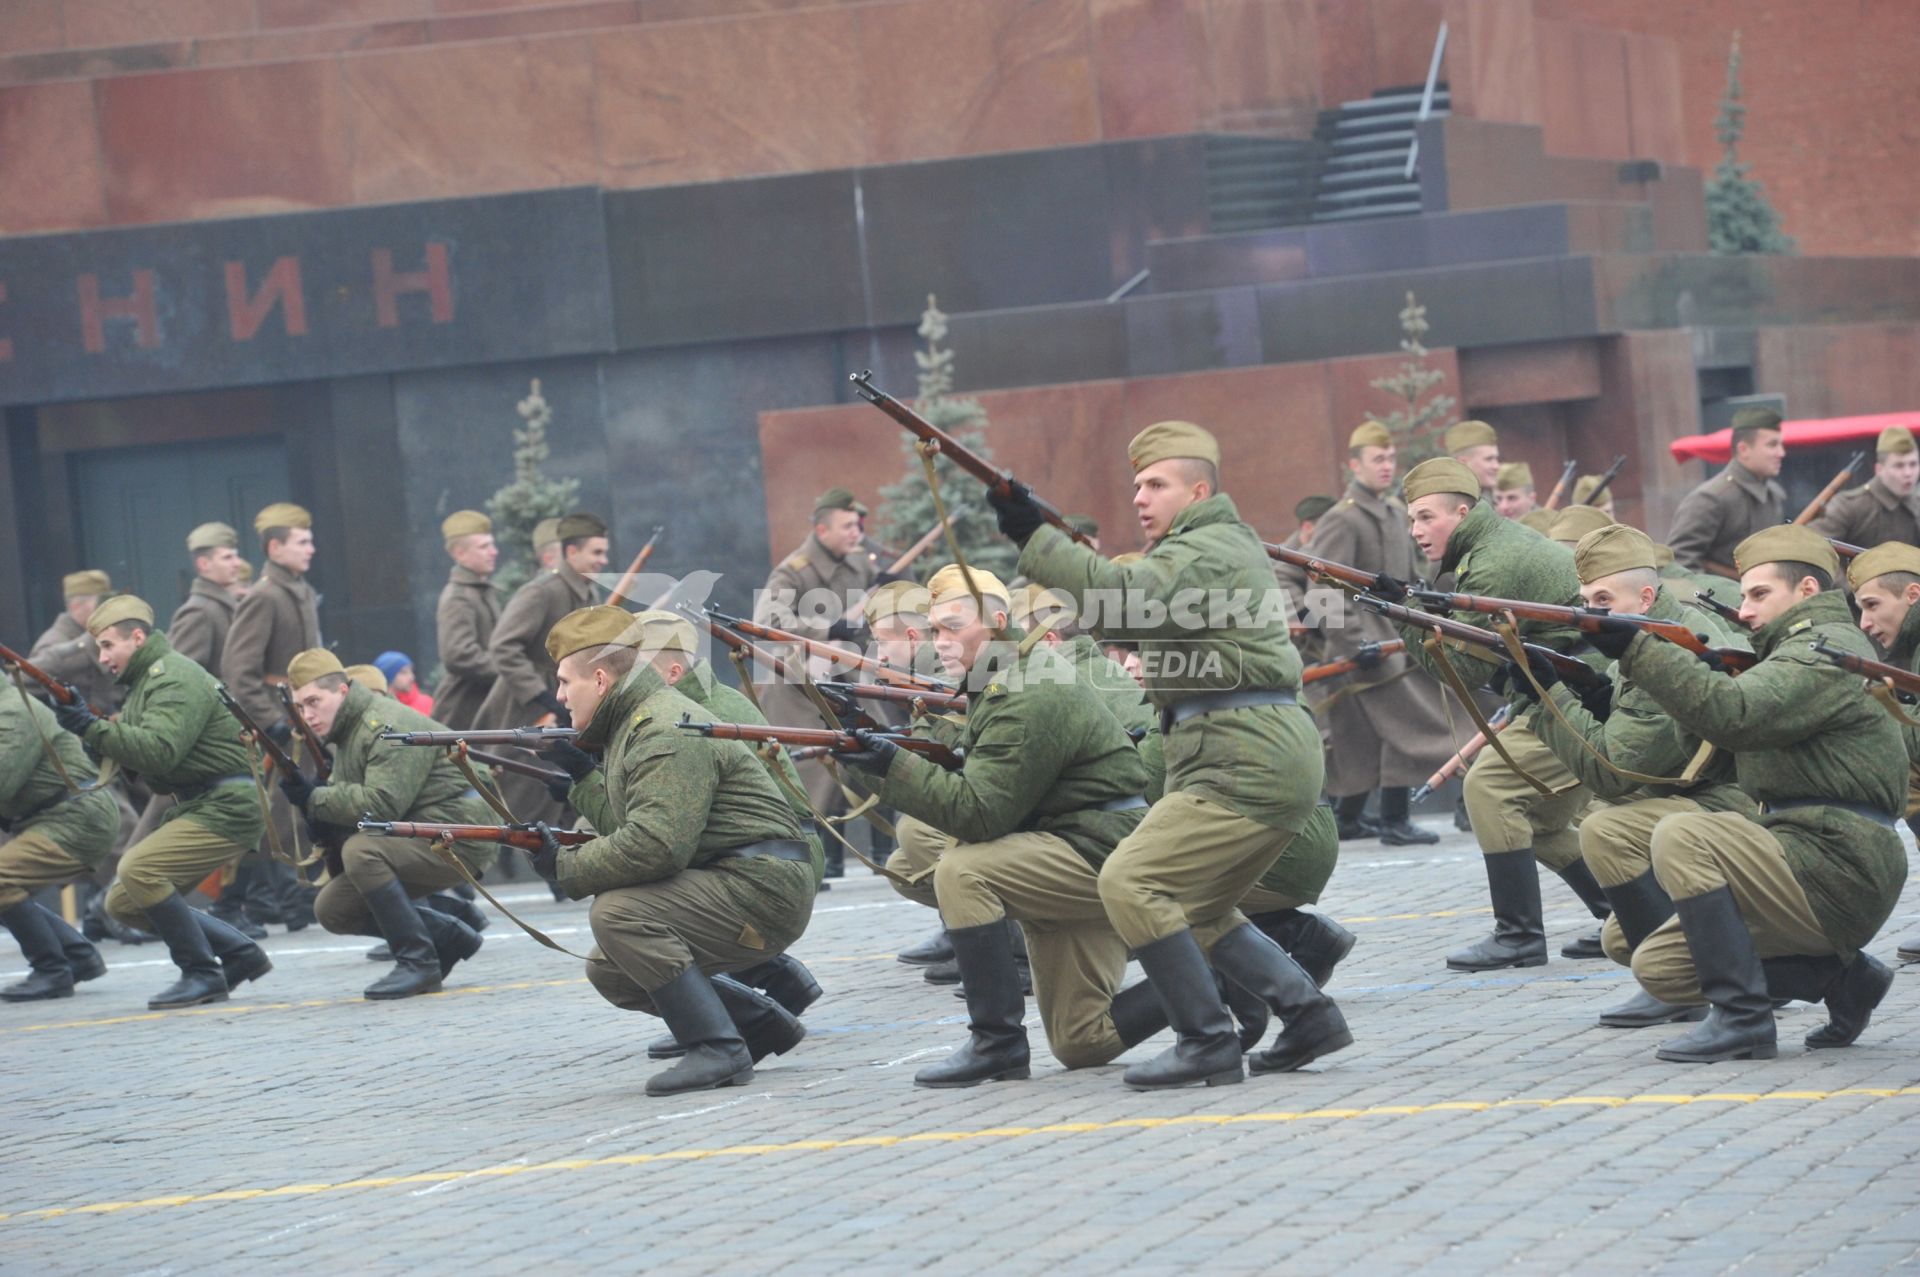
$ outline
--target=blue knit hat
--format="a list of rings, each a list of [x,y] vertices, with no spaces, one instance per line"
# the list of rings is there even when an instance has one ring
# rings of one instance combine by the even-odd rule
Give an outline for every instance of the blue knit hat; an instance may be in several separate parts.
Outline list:
[[[412,665],[412,661],[405,653],[395,650],[390,650],[379,655],[373,663],[387,679],[390,684],[401,670]]]

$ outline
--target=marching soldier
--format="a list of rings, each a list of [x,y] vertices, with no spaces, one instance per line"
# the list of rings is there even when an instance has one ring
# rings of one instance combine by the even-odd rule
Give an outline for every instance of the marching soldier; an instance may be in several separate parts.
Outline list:
[[[592,513],[575,512],[560,519],[555,532],[562,552],[559,566],[522,584],[507,602],[492,633],[488,653],[498,678],[477,712],[476,725],[489,728],[566,723],[568,715],[557,695],[557,672],[545,646],[546,636],[563,617],[593,602],[593,576],[606,570],[609,546],[605,522]],[[562,810],[540,781],[509,774],[502,779],[500,789],[510,809],[522,820],[559,820]]]
[[[1528,714],[1519,714],[1482,750],[1467,773],[1462,789],[1472,829],[1481,847],[1496,924],[1492,937],[1447,955],[1449,969],[1477,971],[1544,965],[1547,955],[1537,862],[1558,873],[1596,918],[1606,918],[1609,905],[1581,858],[1572,822],[1590,798],[1582,783],[1533,732]],[[1517,522],[1501,519],[1487,502],[1472,495],[1478,478],[1460,462],[1437,457],[1413,468],[1403,485],[1414,541],[1439,572],[1455,574],[1457,592],[1579,606],[1579,582],[1570,553]],[[1564,650],[1584,647],[1582,636],[1571,628],[1522,622],[1521,633],[1531,641]],[[1481,686],[1501,668],[1493,662],[1466,651],[1448,657],[1467,690]],[[1443,666],[1423,648],[1424,631],[1406,629],[1407,648],[1444,680]],[[1563,947],[1563,957],[1603,957],[1598,933]],[[1398,602],[1404,595],[1396,583],[1380,582],[1375,591]],[[1483,625],[1486,618],[1467,613],[1456,619]]]
[[[480,825],[492,819],[488,807],[456,764],[442,752],[380,740],[382,731],[442,731],[440,723],[351,679],[331,651],[315,649],[297,654],[287,669],[296,707],[311,731],[333,746],[333,766],[326,783],[316,786],[302,774],[282,776],[279,783],[288,800],[316,826],[352,831],[361,819]],[[452,966],[478,952],[483,939],[462,921],[414,900],[464,883],[468,878],[424,842],[349,833],[338,853],[344,872],[323,887],[314,906],[321,925],[332,934],[383,936],[396,966],[364,991],[367,1000],[399,999],[438,990]],[[457,842],[451,850],[476,878],[493,863],[495,844]]]
[[[16,695],[0,695],[0,828],[10,835],[0,846],[0,921],[13,935],[31,969],[26,979],[0,990],[0,1001],[17,1002],[71,997],[76,983],[99,978],[107,969],[97,949],[59,915],[32,901],[34,891],[87,878],[112,852],[121,823],[119,807],[111,793],[95,786],[96,770],[77,740],[61,730],[52,712],[41,701]]]
[[[245,752],[232,717],[218,700],[216,680],[207,672],[175,652],[155,626],[152,608],[136,597],[121,595],[102,603],[89,618],[88,629],[98,645],[101,661],[126,691],[126,702],[113,721],[95,717],[83,699],[53,709],[60,726],[80,738],[90,752],[139,775],[155,793],[176,798],[156,831],[127,848],[106,898],[105,910],[124,926],[145,926],[165,942],[182,978],[148,1002],[150,1010],[172,1009],[226,1000],[232,988],[265,975],[273,966],[259,946],[219,920],[191,908],[181,894],[258,842],[264,827]]]
[[[317,593],[306,578],[315,550],[309,511],[293,503],[276,503],[263,508],[253,520],[267,561],[261,578],[238,605],[221,656],[220,674],[231,694],[254,719],[284,744],[291,739],[291,726],[272,687],[284,684],[287,665],[298,652],[321,646]],[[313,922],[311,890],[288,864],[258,852],[238,870],[236,897],[243,892],[249,905],[267,920],[281,920],[294,932]],[[293,846],[295,825],[292,809],[277,792],[271,796],[270,818],[280,846]]]
[[[1446,430],[1442,438],[1443,446],[1446,452],[1473,472],[1479,483],[1479,495],[1492,502],[1501,465],[1497,433],[1492,426],[1482,421],[1470,420],[1457,423]]]
[[[64,609],[51,626],[36,639],[29,652],[29,660],[38,667],[74,686],[84,699],[97,706],[110,709],[119,704],[119,689],[98,662],[96,645],[85,627],[92,613],[113,590],[106,572],[89,569],[66,575],[62,581]]]
[[[1735,414],[1731,429],[1732,457],[1725,469],[1692,490],[1676,510],[1667,541],[1684,568],[1737,578],[1732,562],[1734,548],[1754,533],[1783,523],[1785,490],[1777,481],[1785,455],[1780,415],[1768,409],[1748,406]]]
[[[1860,612],[1860,627],[1881,647],[1888,662],[1920,672],[1920,552],[1920,548],[1907,543],[1884,542],[1855,557],[1848,565],[1848,580]],[[1920,729],[1901,725],[1910,765],[1909,791],[1904,811],[1909,828],[1920,828]],[[1901,937],[1896,954],[1903,961],[1920,961],[1920,931]]]
[[[1808,526],[1825,537],[1870,548],[1889,541],[1920,545],[1920,466],[1920,452],[1910,429],[1893,425],[1882,431],[1877,440],[1874,477],[1866,484],[1839,494]]]
[[[835,487],[822,494],[814,505],[812,530],[805,541],[775,567],[755,600],[753,620],[819,641],[859,642],[863,636],[861,625],[851,617],[864,592],[875,582],[876,567],[859,548],[862,536],[857,501],[848,489]],[[776,681],[758,685],[760,703],[770,722],[787,726],[820,727],[820,714],[800,688]],[[836,816],[847,808],[838,782],[823,763],[811,761],[799,765],[811,803],[824,816]],[[829,848],[827,877],[841,877],[841,856]],[[802,663],[805,654],[780,652],[783,659]]]
[[[603,767],[572,786],[571,800],[599,835],[579,846],[561,847],[551,836],[533,857],[536,870],[573,899],[593,897],[590,921],[596,944],[586,964],[589,981],[611,1004],[660,1016],[687,1051],[674,1066],[648,1079],[647,1094],[657,1096],[744,1083],[765,1053],[785,1054],[805,1036],[805,1029],[783,1006],[723,974],[758,966],[783,953],[806,930],[815,897],[815,867],[797,820],[763,765],[745,744],[684,733],[674,725],[700,708],[665,684],[642,650],[644,626],[622,608],[596,605],[570,613],[548,635],[547,648],[579,747],[601,755]]]
[[[1392,624],[1341,595],[1333,595],[1324,625],[1322,660],[1373,659],[1322,703],[1316,714],[1332,745],[1327,759],[1327,784],[1342,837],[1376,837],[1391,846],[1437,844],[1439,836],[1410,823],[1410,787],[1422,783],[1454,750],[1440,687],[1405,655],[1378,657],[1378,643],[1396,637]],[[1341,501],[1319,521],[1314,534],[1314,551],[1331,561],[1410,582],[1416,574],[1405,508],[1393,495],[1398,453],[1386,426],[1367,420],[1350,435],[1347,465],[1351,480]],[[1374,789],[1380,789],[1380,820],[1365,820],[1366,801]]]
[[[1633,950],[1672,915],[1672,904],[1652,874],[1652,832],[1664,817],[1678,813],[1728,811],[1755,814],[1755,804],[1737,785],[1732,753],[1703,747],[1700,738],[1681,727],[1651,696],[1615,668],[1608,684],[1577,694],[1544,662],[1528,675],[1509,664],[1510,684],[1529,696],[1535,681],[1548,690],[1551,703],[1533,717],[1536,735],[1602,804],[1587,809],[1577,830],[1582,857],[1613,908],[1603,932],[1603,945],[1615,960],[1628,964]],[[1574,551],[1582,598],[1592,608],[1680,621],[1707,635],[1713,646],[1749,650],[1747,640],[1712,613],[1682,604],[1659,579],[1653,542],[1637,530],[1612,524],[1583,537]],[[1642,991],[1626,1003],[1601,1013],[1603,1026],[1629,1028],[1702,1018],[1702,1010],[1665,1004]]]
[[[1757,820],[1739,812],[1680,813],[1664,818],[1652,833],[1652,866],[1659,886],[1673,901],[1676,914],[1645,939],[1633,955],[1633,972],[1647,993],[1669,1004],[1710,1007],[1704,1023],[1657,1050],[1662,1060],[1696,1063],[1775,1056],[1774,997],[1825,1002],[1830,1022],[1805,1036],[1809,1048],[1844,1047],[1856,1040],[1894,980],[1890,970],[1862,951],[1891,913],[1907,877],[1907,859],[1894,825],[1907,797],[1907,760],[1897,725],[1866,695],[1859,680],[1815,652],[1817,643],[1865,656],[1872,647],[1852,622],[1843,595],[1831,589],[1840,561],[1825,538],[1805,527],[1781,526],[1758,532],[1735,548],[1746,621],[1760,662],[1734,678],[1674,644],[1632,629],[1595,635],[1595,643],[1684,727],[1734,755],[1740,785],[1765,807]]]
[[[1109,920],[1145,969],[1179,1040],[1158,1058],[1129,1068],[1124,1081],[1139,1089],[1240,1081],[1244,1077],[1238,1036],[1208,964],[1269,1005],[1285,1026],[1273,1046],[1253,1059],[1255,1072],[1290,1071],[1352,1043],[1340,1011],[1288,954],[1238,912],[1238,902],[1312,819],[1324,776],[1318,732],[1298,698],[1301,663],[1282,618],[1202,610],[1193,629],[1102,624],[1112,637],[1139,641],[1148,695],[1160,710],[1168,767],[1165,795],[1101,866],[1099,889]],[[1129,444],[1137,512],[1151,547],[1139,563],[1116,566],[1046,524],[1024,488],[989,493],[1003,532],[1023,548],[1019,567],[1036,583],[1061,589],[1083,603],[1090,590],[1140,604],[1202,600],[1210,590],[1261,602],[1277,588],[1260,540],[1219,487],[1220,449],[1212,434],[1189,422],[1163,422],[1144,429]],[[1184,657],[1176,674],[1170,653]]]
[[[1537,509],[1536,490],[1530,466],[1524,462],[1502,463],[1496,478],[1494,501],[1496,511],[1501,517],[1514,520],[1524,520]]]
[[[454,730],[474,727],[480,710],[497,677],[488,648],[500,614],[500,599],[490,580],[499,555],[489,517],[476,511],[462,510],[449,515],[441,524],[445,548],[453,564],[436,606],[438,654],[445,672],[434,692],[435,716]]]
[[[238,536],[234,529],[223,523],[213,522],[197,526],[187,536],[187,547],[196,573],[187,598],[174,611],[166,634],[174,650],[210,671],[220,670],[228,634],[239,602],[229,589],[243,561],[238,554]]]

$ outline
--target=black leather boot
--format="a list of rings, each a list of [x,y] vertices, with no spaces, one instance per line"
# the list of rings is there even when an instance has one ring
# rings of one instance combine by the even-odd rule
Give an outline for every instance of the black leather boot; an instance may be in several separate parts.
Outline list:
[[[953,956],[953,948],[947,937],[946,930],[942,928],[916,944],[899,951],[895,959],[902,964],[917,966],[927,966],[951,960]]]
[[[1287,910],[1250,916],[1249,920],[1283,948],[1318,986],[1324,987],[1337,965],[1352,949],[1356,939],[1352,933],[1325,914],[1297,909]]]
[[[0,914],[0,925],[5,925],[13,934],[29,964],[30,972],[25,979],[0,990],[0,999],[9,1002],[24,1002],[72,997],[76,978],[57,937],[46,921],[45,912],[29,898]]]
[[[383,962],[393,962],[393,954],[391,948],[383,942],[371,948],[363,955],[368,961]]]
[[[1177,1032],[1176,1043],[1151,1061],[1130,1066],[1122,1077],[1126,1085],[1139,1090],[1171,1088],[1203,1083],[1210,1086],[1244,1081],[1244,1064],[1233,1020],[1218,992],[1211,969],[1191,931],[1185,929],[1141,947],[1135,954],[1158,997],[1167,1021]]]
[[[228,988],[221,965],[214,955],[198,920],[201,916],[176,892],[159,903],[144,909],[148,922],[167,947],[171,958],[181,971],[181,978],[147,1002],[150,1010],[176,1009],[227,1000]]]
[[[1127,987],[1116,993],[1110,1005],[1110,1013],[1117,1035],[1126,1047],[1136,1046],[1169,1026],[1163,1003],[1150,979]]]
[[[822,989],[804,963],[791,955],[783,953],[747,969],[734,973],[734,978],[751,988],[760,990],[795,1016],[800,1015],[822,996]]]
[[[1897,943],[1896,956],[1901,962],[1920,962],[1920,931],[1915,931],[1900,938]]]
[[[806,1028],[796,1017],[773,999],[727,975],[710,976],[713,986],[745,1043],[752,1061],[756,1064],[768,1054],[784,1055],[806,1037]]]
[[[1601,887],[1631,952],[1673,915],[1673,902],[1649,870],[1627,884]],[[1667,1003],[1641,990],[1623,1003],[1602,1012],[1598,1018],[1599,1025],[1618,1028],[1639,1028],[1673,1022],[1696,1022],[1706,1017],[1706,1007],[1683,1007]]]
[[[76,983],[86,982],[102,977],[107,971],[107,966],[97,947],[60,915],[42,906],[36,905],[44,920],[53,933],[72,971]]]
[[[1892,970],[1862,950],[1851,963],[1844,963],[1835,955],[1797,955],[1763,960],[1770,995],[1813,1002],[1825,1002],[1830,1023],[1808,1032],[1803,1041],[1809,1049],[1849,1047],[1867,1027],[1873,1011],[1885,997],[1895,979]]]
[[[222,892],[221,896],[208,908],[207,913],[216,918],[248,939],[257,940],[267,937],[267,929],[247,917],[241,898],[229,889]]]
[[[397,880],[391,880],[374,890],[363,894],[367,906],[394,955],[395,969],[363,990],[367,1000],[393,1000],[439,991],[443,978],[439,957],[421,913],[415,909],[404,885]]]
[[[121,923],[105,910],[106,892],[102,891],[92,898],[83,914],[82,936],[92,940],[112,939],[121,944],[138,945],[157,941],[158,937],[147,931]]]
[[[1339,840],[1346,841],[1379,837],[1382,825],[1365,815],[1365,808],[1370,792],[1336,798],[1333,803]]]
[[[469,959],[479,952],[484,942],[480,934],[458,919],[415,902],[413,907],[426,928],[433,947],[440,973],[444,979],[458,962]]]
[[[1024,1080],[1030,1076],[1030,1052],[1023,1020],[1025,1006],[1008,926],[1001,921],[973,927],[949,929],[948,934],[961,970],[969,1015],[970,1040],[944,1059],[915,1073],[914,1085],[936,1089],[970,1087],[986,1081]]]
[[[1675,1062],[1707,1063],[1740,1058],[1769,1059],[1777,1054],[1776,1031],[1766,973],[1729,887],[1674,902],[1702,990],[1711,1005],[1706,1019],[1691,1033],[1663,1044],[1656,1053],[1659,1059]]]
[[[1484,971],[1545,965],[1547,957],[1538,871],[1531,849],[1483,854],[1495,922],[1494,932],[1489,938],[1448,955],[1445,963],[1451,970]]]
[[[1351,1045],[1353,1038],[1336,1004],[1321,992],[1304,970],[1277,943],[1251,924],[1239,926],[1216,942],[1209,957],[1216,969],[1266,1003],[1284,1027],[1270,1048],[1251,1057],[1248,1064],[1253,1073],[1288,1072]]]
[[[487,914],[472,903],[470,897],[458,895],[450,891],[431,893],[418,903],[458,920],[476,932],[483,931],[491,924]]]
[[[1379,839],[1383,844],[1391,846],[1430,845],[1439,843],[1439,834],[1415,826],[1410,820],[1410,790],[1407,786],[1383,787],[1380,791]]]
[[[1583,860],[1577,860],[1565,868],[1556,871],[1581,900],[1593,916],[1603,921],[1610,915],[1611,907],[1604,892]],[[1562,957],[1578,960],[1594,960],[1604,958],[1605,954],[1599,929],[1568,942],[1561,950]]]
[[[241,984],[258,979],[272,970],[273,964],[262,948],[237,929],[206,913],[196,911],[196,920],[206,938],[209,947],[221,964],[229,991],[238,989]]]
[[[690,966],[667,984],[649,992],[650,1000],[686,1051],[677,1064],[647,1080],[646,1094],[656,1097],[741,1084],[753,1079],[753,1059],[712,982],[696,967]]]

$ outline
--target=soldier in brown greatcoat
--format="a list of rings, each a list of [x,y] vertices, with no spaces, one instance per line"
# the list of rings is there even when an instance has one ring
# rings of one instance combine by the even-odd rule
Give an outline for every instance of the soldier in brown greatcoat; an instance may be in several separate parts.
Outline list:
[[[445,673],[433,693],[435,718],[454,730],[471,728],[497,677],[488,648],[501,611],[498,593],[490,582],[498,556],[490,518],[476,511],[462,510],[449,515],[441,524],[445,547],[454,564],[436,605],[438,654]]]
[[[1676,510],[1667,542],[1674,552],[1676,561],[1689,571],[1705,571],[1735,579],[1739,577],[1733,566],[1733,549],[1752,534],[1783,523],[1785,491],[1777,481],[1785,453],[1779,413],[1751,406],[1738,411],[1732,423],[1733,456],[1726,468],[1691,491]]]
[[[187,536],[187,547],[196,571],[188,596],[173,613],[166,636],[173,649],[210,671],[220,670],[227,638],[239,600],[229,588],[243,562],[238,553],[238,536],[234,529],[224,523],[214,522],[198,525]]]
[[[1327,765],[1327,793],[1334,801],[1341,838],[1376,836],[1391,846],[1437,843],[1439,836],[1409,821],[1409,790],[1427,779],[1454,750],[1440,686],[1403,655],[1391,655],[1338,680],[1316,711],[1332,743]],[[1389,431],[1377,421],[1366,421],[1351,434],[1347,464],[1351,479],[1343,498],[1314,525],[1313,551],[1331,561],[1411,582],[1417,574],[1405,507],[1392,493],[1397,468],[1396,449]],[[1338,594],[1330,595],[1321,660],[1369,659],[1368,649],[1399,636],[1392,623]],[[1364,809],[1371,791],[1381,789],[1379,821],[1366,821]]]
[[[103,710],[115,709],[121,701],[120,691],[111,675],[98,664],[97,647],[85,627],[94,609],[113,590],[107,573],[95,568],[67,574],[62,581],[64,610],[35,641],[29,652],[29,660],[41,669],[73,685],[89,703]]]
[[[861,550],[859,504],[849,490],[835,487],[820,496],[813,512],[813,529],[805,541],[775,567],[755,601],[753,620],[819,641],[858,641],[864,627],[849,615],[875,581],[877,568]],[[767,719],[777,725],[821,727],[821,715],[799,687],[775,683],[758,684],[755,689]],[[832,816],[846,809],[838,782],[819,761],[800,763],[801,777],[816,811]],[[828,876],[838,877],[839,858],[830,848]],[[798,654],[781,650],[782,660],[798,660]],[[824,667],[824,662],[814,662],[816,676]]]
[[[1838,494],[1809,526],[1825,537],[1869,548],[1891,541],[1911,545],[1920,544],[1920,491],[1916,491],[1916,481],[1920,481],[1920,456],[1911,430],[1895,425],[1882,431],[1877,440],[1874,478],[1865,485]]]

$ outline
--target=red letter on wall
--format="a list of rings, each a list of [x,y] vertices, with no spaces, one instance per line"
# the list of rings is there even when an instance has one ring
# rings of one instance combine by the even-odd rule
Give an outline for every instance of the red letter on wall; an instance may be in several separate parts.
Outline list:
[[[284,329],[289,336],[306,335],[307,327],[299,259],[293,256],[282,256],[275,261],[255,294],[250,299],[247,290],[245,265],[237,261],[228,261],[225,268],[231,333],[234,341],[249,341],[255,336],[277,302],[284,305]]]
[[[429,242],[425,248],[426,266],[423,271],[395,273],[391,249],[381,248],[372,251],[377,322],[381,328],[398,327],[397,297],[402,293],[423,292],[429,294],[432,323],[448,323],[452,320],[453,310],[446,247],[443,243]]]
[[[84,349],[89,353],[102,353],[105,349],[104,321],[108,319],[133,319],[136,325],[136,344],[145,350],[157,346],[160,341],[155,306],[155,275],[151,269],[137,269],[132,272],[133,290],[129,296],[101,299],[98,275],[90,273],[81,275],[78,282]]]

